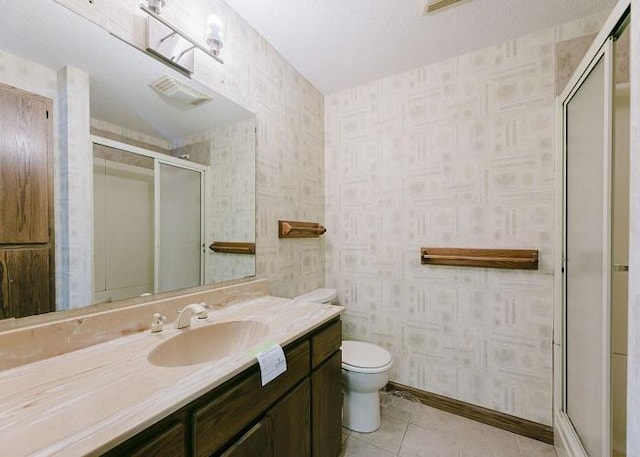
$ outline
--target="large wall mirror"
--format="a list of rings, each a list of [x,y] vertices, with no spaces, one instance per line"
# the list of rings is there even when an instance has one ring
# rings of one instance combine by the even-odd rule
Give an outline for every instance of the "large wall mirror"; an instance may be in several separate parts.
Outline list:
[[[17,118],[12,128],[0,128],[0,185],[3,199],[13,198],[19,203],[0,205],[0,220],[11,220],[23,213],[25,202],[39,189],[49,200],[24,216],[25,225],[50,220],[51,238],[12,238],[0,231],[0,318],[5,319],[64,310],[254,276],[256,251],[214,252],[209,247],[213,242],[247,245],[255,244],[255,115],[120,39],[54,1],[3,2],[3,25],[0,29],[0,112],[3,120]],[[49,153],[37,158],[37,125],[32,94],[51,101],[39,146],[48,144]],[[45,161],[49,165],[40,175],[33,173],[33,164]],[[34,281],[48,277],[51,284],[34,289]],[[25,266],[41,262],[37,269]],[[38,184],[38,175],[48,182]],[[20,264],[27,273],[21,277]]]

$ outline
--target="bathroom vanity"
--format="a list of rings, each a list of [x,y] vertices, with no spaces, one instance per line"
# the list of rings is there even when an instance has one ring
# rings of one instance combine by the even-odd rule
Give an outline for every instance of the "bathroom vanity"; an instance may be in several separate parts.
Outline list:
[[[244,285],[196,292],[168,299],[0,332],[0,412],[0,439],[3,443],[3,454],[14,456],[33,455],[62,456],[78,455],[189,456],[209,456],[338,457],[341,447],[341,307],[273,297],[264,292],[266,281],[256,281]],[[173,319],[177,309],[199,301],[212,305],[206,319],[192,318],[188,328],[178,329],[170,322],[158,334],[149,331],[154,313],[161,313]],[[263,387],[255,354],[274,344],[280,345],[286,354],[287,370]],[[212,360],[204,361],[187,357],[166,364],[166,359],[153,357],[161,347],[189,339],[188,335],[196,335],[195,354],[209,351]],[[250,335],[219,334],[215,329],[248,328]],[[211,350],[219,345],[228,347],[226,354]],[[256,338],[253,324],[263,332]]]
[[[177,412],[162,420],[108,452],[105,456],[146,456],[153,455],[206,457],[214,455],[228,457],[299,457],[310,456],[337,457],[341,450],[341,321],[336,319],[286,346],[287,371],[268,384],[262,387],[258,366],[254,365],[220,386],[205,394]]]

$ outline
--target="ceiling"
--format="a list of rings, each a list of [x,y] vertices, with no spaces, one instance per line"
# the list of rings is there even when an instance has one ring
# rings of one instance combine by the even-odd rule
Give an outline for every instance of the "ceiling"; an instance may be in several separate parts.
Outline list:
[[[428,16],[420,15],[425,0],[225,0],[228,4],[261,34],[289,62],[324,94],[328,94],[499,43],[539,30],[603,11],[611,9],[617,0],[470,0]]]

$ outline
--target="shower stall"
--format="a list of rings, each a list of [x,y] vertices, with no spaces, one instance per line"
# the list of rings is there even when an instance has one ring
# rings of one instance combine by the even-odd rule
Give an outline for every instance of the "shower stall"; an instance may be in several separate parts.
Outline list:
[[[563,185],[558,206],[561,210],[558,245],[562,254],[556,269],[556,319],[554,336],[555,382],[555,415],[556,447],[560,456],[616,457],[625,455],[626,401],[626,313],[627,307],[629,232],[629,95],[628,26],[630,15],[630,1],[620,0],[559,99],[561,165],[558,169],[558,182]]]

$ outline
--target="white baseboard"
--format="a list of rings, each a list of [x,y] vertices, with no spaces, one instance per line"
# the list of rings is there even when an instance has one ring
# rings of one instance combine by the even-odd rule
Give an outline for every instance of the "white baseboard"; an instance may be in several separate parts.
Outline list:
[[[558,411],[555,416],[554,426],[555,446],[558,457],[589,457],[581,443],[566,413]]]

